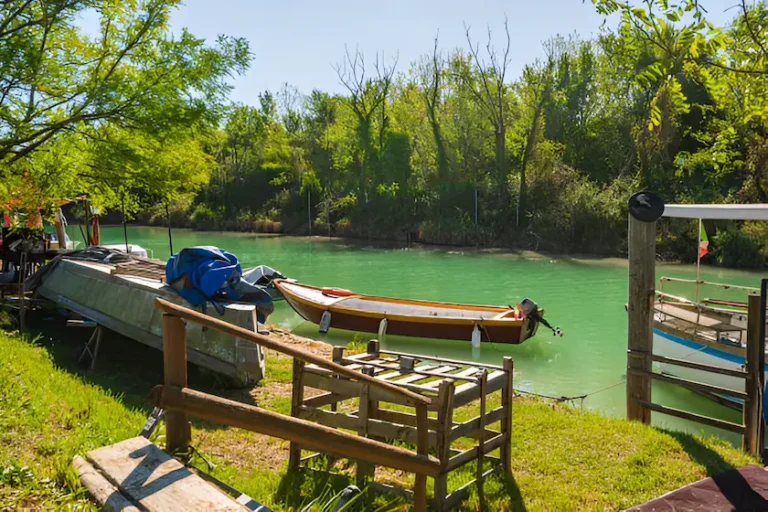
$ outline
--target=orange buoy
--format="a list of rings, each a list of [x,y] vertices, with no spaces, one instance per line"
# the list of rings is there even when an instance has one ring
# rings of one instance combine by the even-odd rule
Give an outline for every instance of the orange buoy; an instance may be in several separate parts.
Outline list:
[[[349,290],[340,288],[332,287],[323,287],[322,290],[322,294],[327,296],[340,297],[346,297],[356,295],[355,293]]]

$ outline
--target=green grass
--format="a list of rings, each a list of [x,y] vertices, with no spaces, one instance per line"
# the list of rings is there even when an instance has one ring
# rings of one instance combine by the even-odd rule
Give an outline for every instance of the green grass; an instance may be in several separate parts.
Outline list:
[[[0,332],[0,509],[91,507],[71,465],[72,456],[137,435],[148,413],[147,393],[160,380],[162,360],[160,353],[126,340],[106,339],[97,371],[82,373],[73,364],[83,340],[67,338],[70,332],[58,332],[57,339],[34,342]],[[594,510],[617,509],[637,504],[697,479],[755,461],[718,439],[667,432],[563,406],[556,406],[532,400],[517,400],[513,409],[513,478],[494,476],[487,480],[482,501],[474,488],[460,507],[465,510]],[[286,475],[287,443],[256,434],[196,421],[193,425],[193,443],[214,466],[213,475],[277,510],[314,508],[312,496],[329,495],[349,482],[344,476],[333,478]],[[272,411],[289,412],[291,360],[268,352],[266,381],[250,392],[218,390],[212,376],[190,372],[191,387],[255,403]],[[476,470],[470,464],[450,478],[449,486],[457,487]],[[383,479],[408,484],[413,476],[384,471]],[[366,501],[366,506],[389,504],[388,496]],[[475,412],[470,409],[457,411],[457,420],[469,417]],[[205,464],[197,457],[193,462],[201,469]]]

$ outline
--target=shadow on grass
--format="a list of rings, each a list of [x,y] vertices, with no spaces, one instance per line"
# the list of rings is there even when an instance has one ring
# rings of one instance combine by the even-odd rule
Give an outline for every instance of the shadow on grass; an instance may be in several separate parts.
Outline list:
[[[708,476],[714,476],[727,470],[734,469],[733,465],[725,461],[720,454],[705,445],[692,435],[683,432],[669,431],[663,431],[679,442],[687,454],[696,462],[704,467]]]
[[[144,411],[148,416],[152,409],[149,399],[151,388],[163,382],[163,352],[105,329],[100,346],[95,370],[88,369],[89,359],[78,364],[83,348],[92,333],[91,329],[67,328],[63,319],[38,315],[30,320],[29,337],[37,337],[37,343],[46,348],[58,367],[114,394],[127,406]],[[188,368],[188,385],[193,389],[256,406],[249,388],[233,388],[230,381],[214,373],[190,364]],[[193,427],[209,430],[222,428],[221,425],[199,421],[192,418]]]

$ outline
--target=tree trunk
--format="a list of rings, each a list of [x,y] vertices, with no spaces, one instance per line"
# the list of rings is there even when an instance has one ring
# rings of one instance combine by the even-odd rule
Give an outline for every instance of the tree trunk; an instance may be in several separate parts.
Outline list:
[[[505,207],[508,203],[507,170],[507,166],[505,148],[505,135],[506,131],[503,122],[497,124],[495,132],[495,151],[497,178],[497,183],[501,205],[500,206]]]
[[[527,184],[526,179],[527,167],[535,147],[539,123],[543,102],[539,101],[536,106],[531,127],[526,142],[526,146],[524,151],[520,173],[520,184],[518,192],[518,196],[516,212],[516,225],[520,227],[520,220],[521,214],[524,218],[526,214]]]

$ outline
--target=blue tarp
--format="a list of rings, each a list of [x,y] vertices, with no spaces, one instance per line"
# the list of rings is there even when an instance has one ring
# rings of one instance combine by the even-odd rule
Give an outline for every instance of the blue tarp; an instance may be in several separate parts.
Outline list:
[[[258,321],[265,322],[265,316],[272,312],[271,298],[265,290],[241,280],[242,269],[236,256],[215,246],[198,246],[185,248],[170,258],[166,265],[166,282],[193,306],[203,306],[204,311],[208,302],[212,302],[219,312],[223,312],[220,302],[242,301],[260,305],[269,305],[270,307],[257,307]]]

